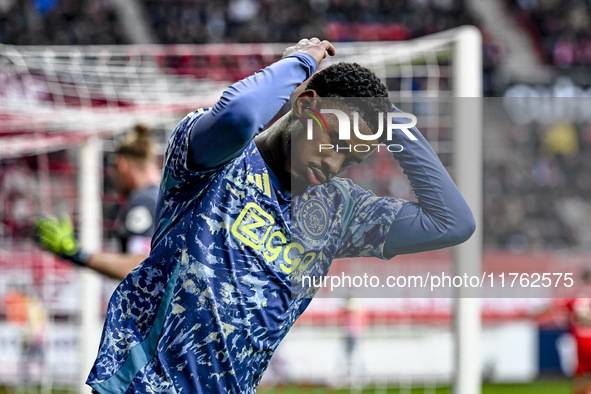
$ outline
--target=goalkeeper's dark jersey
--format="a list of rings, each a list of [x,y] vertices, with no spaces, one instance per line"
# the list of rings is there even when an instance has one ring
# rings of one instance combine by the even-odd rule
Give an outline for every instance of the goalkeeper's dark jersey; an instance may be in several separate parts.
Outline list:
[[[303,195],[292,198],[266,164],[254,142],[248,143],[224,164],[205,171],[193,171],[191,164],[196,147],[195,133],[211,132],[208,117],[222,117],[228,101],[244,92],[265,87],[270,95],[268,107],[260,110],[275,114],[296,86],[310,76],[316,66],[314,60],[307,54],[282,60],[256,75],[237,84],[210,110],[200,110],[190,114],[175,128],[168,143],[157,211],[158,223],[150,256],[124,279],[111,298],[98,356],[87,383],[100,393],[246,393],[253,394],[274,352],[293,324],[309,304],[316,289],[302,287],[301,275],[326,275],[333,258],[349,256],[372,256],[383,258],[386,240],[394,222],[407,220],[408,212],[402,218],[398,215],[409,203],[397,198],[379,198],[361,189],[348,180],[334,179],[329,183],[309,188]],[[271,85],[261,85],[261,78]]]
[[[158,185],[148,185],[148,186],[135,190],[131,194],[128,200],[119,212],[117,219],[117,236],[120,242],[121,253],[143,254],[149,254],[150,248],[150,239],[154,233],[155,225],[155,213],[158,194]]]

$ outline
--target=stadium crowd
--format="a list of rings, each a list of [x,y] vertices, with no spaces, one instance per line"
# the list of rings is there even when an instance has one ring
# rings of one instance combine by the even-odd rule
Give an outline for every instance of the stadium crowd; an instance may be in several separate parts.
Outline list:
[[[312,0],[300,2],[281,0],[228,0],[216,2],[187,1],[144,0],[145,9],[158,39],[161,44],[231,42],[292,42],[304,37],[319,35],[334,41],[401,40],[425,35],[467,24],[476,24],[475,20],[467,11],[462,0],[407,0],[394,2],[385,0]],[[115,12],[108,0],[27,0],[23,1],[1,0],[0,5],[0,43],[19,44],[120,44],[127,42]]]
[[[107,0],[0,0],[0,43],[19,45],[90,45],[125,44],[127,41],[116,14]]]
[[[506,160],[485,161],[484,188],[484,243],[486,247],[507,248],[518,251],[571,247],[591,248],[591,180],[591,128],[587,125],[558,123],[550,125],[515,126],[507,129],[506,136],[510,147],[504,156]]]
[[[168,0],[143,0],[144,9],[159,44],[294,42],[303,37],[317,36],[334,42],[353,41],[394,41],[418,37],[467,24],[478,25],[478,21],[468,12],[463,0],[404,0],[395,2],[386,0],[311,0],[300,2],[281,0],[226,0],[217,2]],[[0,43],[19,45],[105,45],[130,43],[120,21],[109,0],[0,0]],[[484,90],[486,95],[492,95],[495,86],[494,69],[502,57],[502,49],[491,40],[484,30]],[[248,74],[238,73],[232,76],[242,78],[253,71],[248,67]]]
[[[569,1],[559,0],[508,0],[510,8],[521,23],[530,32],[547,62],[561,67],[582,66],[591,65],[591,2],[584,0],[573,0]]]
[[[335,41],[350,41],[401,40],[428,34],[466,24],[475,24],[474,20],[467,12],[462,0],[408,0],[395,2],[384,0],[313,0],[298,2],[279,0],[230,0],[222,2],[201,2],[146,0],[146,4],[154,30],[162,43],[229,42],[292,42],[304,37],[322,34],[324,38]]]

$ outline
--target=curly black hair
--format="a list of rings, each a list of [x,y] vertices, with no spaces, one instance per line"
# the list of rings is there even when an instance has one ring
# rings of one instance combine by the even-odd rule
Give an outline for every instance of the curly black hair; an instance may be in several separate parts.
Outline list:
[[[365,100],[343,100],[343,104],[347,107],[354,106],[353,110],[358,110],[361,116],[373,131],[377,130],[378,124],[378,119],[376,115],[379,111],[385,113],[391,111],[392,105],[388,97],[388,89],[375,74],[371,70],[356,63],[351,63],[341,62],[332,65],[314,74],[307,85],[307,89],[316,91],[319,97],[344,98],[368,98]]]
[[[315,90],[320,97],[388,97],[388,92],[386,87],[380,80],[371,70],[356,63],[351,63],[341,62],[332,65],[314,74],[307,86],[308,89]]]

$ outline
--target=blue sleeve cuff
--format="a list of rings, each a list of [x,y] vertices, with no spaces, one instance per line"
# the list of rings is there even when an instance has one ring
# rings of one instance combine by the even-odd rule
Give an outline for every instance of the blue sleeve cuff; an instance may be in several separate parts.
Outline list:
[[[306,73],[306,79],[310,78],[311,75],[316,71],[317,67],[317,63],[315,59],[310,55],[306,53],[302,53],[300,52],[286,57],[283,59],[292,58],[298,58],[305,67]]]

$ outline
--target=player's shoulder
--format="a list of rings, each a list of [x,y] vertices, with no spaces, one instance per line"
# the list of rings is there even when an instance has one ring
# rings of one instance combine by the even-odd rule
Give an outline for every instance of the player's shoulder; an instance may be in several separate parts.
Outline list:
[[[359,188],[351,179],[338,177],[333,177],[326,185],[330,186],[331,185],[335,186],[338,185],[347,189],[348,190],[354,190],[355,188]]]
[[[186,118],[192,118],[190,119],[196,118],[201,116],[212,109],[212,107],[204,107],[188,113],[186,116]]]
[[[365,190],[350,179],[346,178],[335,177],[326,184],[329,188],[331,186],[337,188],[341,194],[343,194],[353,199],[357,199],[361,196],[376,196],[371,190]]]
[[[298,197],[296,200],[306,201],[313,197],[322,199],[326,201],[331,200],[335,200],[337,204],[345,202],[346,203],[354,203],[360,194],[369,193],[372,195],[374,193],[366,191],[354,183],[351,179],[336,177],[327,182],[316,186],[309,187],[303,195]]]
[[[194,111],[189,112],[175,127],[172,132],[168,140],[167,151],[172,147],[172,144],[175,140],[183,135],[186,135],[186,131],[191,128],[196,121],[203,115],[211,110],[211,107],[207,107],[205,108],[200,108]]]

